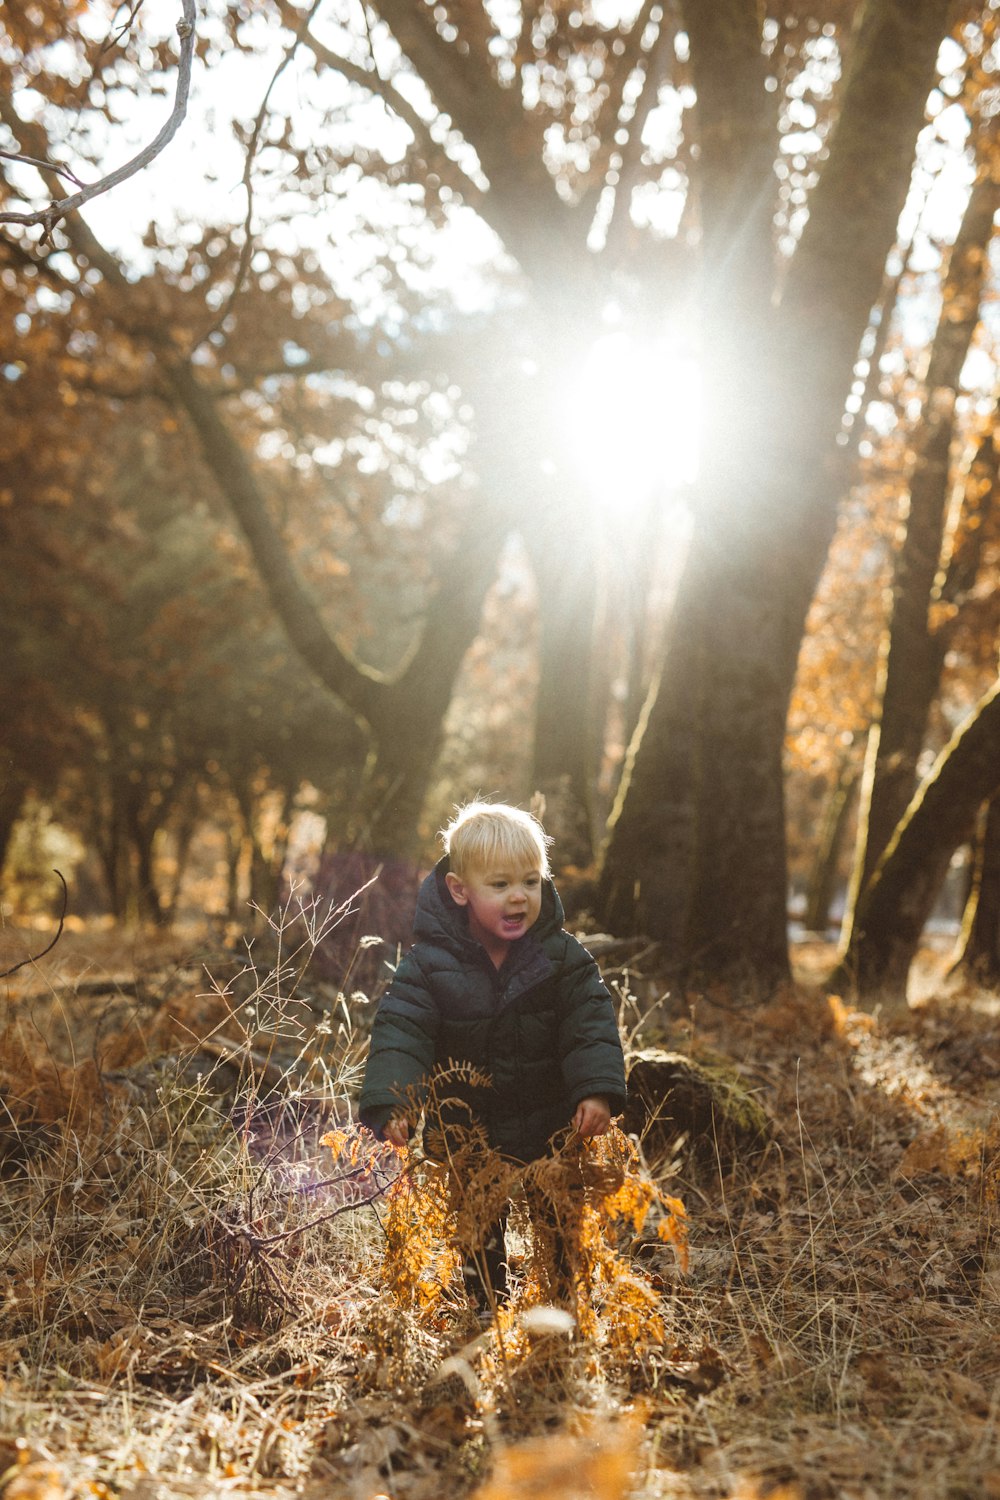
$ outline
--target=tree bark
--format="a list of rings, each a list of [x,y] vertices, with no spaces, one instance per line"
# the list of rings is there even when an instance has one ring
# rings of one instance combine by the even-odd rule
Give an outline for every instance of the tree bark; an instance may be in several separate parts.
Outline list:
[[[125,778],[119,774],[110,774],[108,780],[108,814],[97,834],[97,843],[107,888],[110,912],[117,921],[125,922],[134,919],[137,914],[131,864],[131,849],[128,831],[128,803],[130,788]]]
[[[186,788],[177,813],[173,820],[171,830],[175,852],[173,873],[165,884],[162,906],[167,922],[171,922],[177,917],[179,898],[188,858],[198,823],[198,805],[196,795],[191,788]]]
[[[1000,789],[1000,678],[966,721],[958,728],[908,807],[858,904],[851,940],[837,971],[837,978],[854,985],[863,998],[886,990],[904,991],[909,968],[954,850],[971,834],[977,808]]]
[[[161,901],[155,875],[154,845],[157,830],[144,819],[138,809],[130,808],[129,838],[135,854],[135,906],[140,920],[150,922],[159,927],[167,926],[168,918]]]

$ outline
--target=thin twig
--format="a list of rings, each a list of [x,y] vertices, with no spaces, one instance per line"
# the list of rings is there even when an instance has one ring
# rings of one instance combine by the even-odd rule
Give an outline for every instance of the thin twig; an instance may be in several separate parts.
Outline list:
[[[186,116],[195,43],[196,0],[181,0],[184,16],[177,24],[180,46],[176,91],[171,115],[153,141],[128,162],[97,181],[82,188],[72,196],[55,201],[45,208],[27,213],[0,212],[0,223],[16,223],[30,226],[38,224],[43,226],[42,245],[48,243],[57,224],[70,213],[129,178],[150,164],[171,141]],[[41,169],[59,173],[65,170],[46,162]]]
[[[0,972],[0,979],[8,977],[23,967],[37,962],[51,951],[59,940],[62,934],[68,905],[68,890],[67,883],[61,871],[55,868],[54,872],[58,877],[62,886],[62,907],[56,933],[48,945],[36,955],[30,956],[12,967]]]
[[[117,30],[109,33],[98,54],[99,59],[108,51],[125,37],[134,23],[145,0],[132,0],[128,14]]]
[[[77,187],[81,188],[85,186],[70,168],[36,158],[24,153],[0,150],[0,159],[26,164],[42,170],[47,170],[59,176],[66,177]]]

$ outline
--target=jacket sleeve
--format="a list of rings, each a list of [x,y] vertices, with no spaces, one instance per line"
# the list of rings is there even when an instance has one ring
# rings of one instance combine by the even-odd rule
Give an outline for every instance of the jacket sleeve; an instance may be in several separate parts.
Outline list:
[[[366,1069],[359,1104],[359,1118],[379,1135],[393,1110],[401,1109],[412,1114],[422,1101],[435,1056],[435,1044],[439,1027],[439,1015],[427,976],[412,950],[400,963],[389,988],[380,1002],[374,1021]]]
[[[626,1093],[624,1057],[612,1000],[595,961],[577,940],[566,934],[566,950],[560,981],[560,1016],[559,1044],[564,1083],[574,1112],[581,1099],[601,1094],[609,1100],[612,1115],[620,1114],[625,1109]]]

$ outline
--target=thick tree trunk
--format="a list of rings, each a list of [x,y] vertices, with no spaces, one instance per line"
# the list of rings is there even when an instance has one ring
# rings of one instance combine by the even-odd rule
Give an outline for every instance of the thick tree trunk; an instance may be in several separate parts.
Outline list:
[[[994,218],[1000,203],[1000,183],[994,181],[990,163],[976,180],[953,250],[943,293],[943,306],[926,378],[926,396],[911,480],[905,532],[894,570],[891,611],[882,646],[878,683],[879,716],[870,733],[862,784],[858,840],[844,929],[848,941],[856,902],[912,796],[917,780],[917,763],[924,746],[929,713],[939,686],[945,647],[942,634],[932,631],[929,612],[942,552],[944,527],[951,493],[950,460],[960,377],[977,324]]]
[[[915,796],[886,849],[858,905],[851,941],[841,961],[837,978],[854,985],[862,997],[877,995],[882,989],[904,993],[909,968],[954,850],[970,835],[978,806],[1000,790],[1000,679],[958,729]]]
[[[994,797],[984,810],[976,842],[971,887],[963,918],[953,972],[958,972],[980,983],[995,984],[1000,978],[1000,797]]]
[[[694,537],[660,685],[632,747],[604,858],[599,899],[603,920],[615,930],[642,930],[679,948],[680,957],[772,977],[788,973],[785,928],[786,879],[781,764],[785,719],[805,616],[829,542],[842,482],[833,447],[860,340],[879,289],[908,185],[913,151],[948,17],[946,0],[870,0],[863,13],[837,125],[777,318],[761,316],[767,336],[742,351],[744,382],[736,388],[736,421],[718,412],[709,426],[710,462],[703,483]]]
[[[678,632],[671,640],[662,684],[652,694],[632,747],[612,819],[612,843],[603,865],[599,898],[603,919],[613,931],[642,931],[661,941],[700,969],[748,969],[773,976],[783,974],[786,965],[785,858],[781,754],[786,703],[779,667],[788,646],[782,642],[780,612],[766,603],[779,587],[763,557],[747,569],[745,553],[728,568],[702,533],[688,563],[677,610]]]

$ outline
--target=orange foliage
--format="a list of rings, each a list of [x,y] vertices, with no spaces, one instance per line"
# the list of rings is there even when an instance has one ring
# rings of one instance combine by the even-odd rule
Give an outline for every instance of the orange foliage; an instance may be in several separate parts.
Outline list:
[[[596,1500],[623,1500],[630,1491],[638,1463],[642,1429],[637,1415],[621,1423],[591,1423],[582,1434],[565,1433],[502,1449],[498,1456],[494,1474],[486,1484],[475,1491],[472,1500],[534,1500],[541,1495],[547,1500],[579,1500],[583,1495]]]
[[[988,1138],[982,1130],[961,1130],[941,1125],[920,1134],[908,1145],[895,1171],[899,1178],[911,1179],[932,1174],[940,1174],[947,1177],[962,1177],[978,1175],[982,1169],[984,1157],[988,1146]]]
[[[381,1272],[382,1282],[398,1304],[423,1317],[431,1316],[448,1295],[460,1262],[459,1246],[475,1248],[509,1204],[529,1206],[531,1244],[522,1284],[515,1293],[515,1310],[549,1302],[558,1294],[559,1278],[554,1269],[554,1235],[561,1237],[571,1274],[575,1318],[582,1332],[624,1352],[662,1340],[664,1330],[653,1288],[632,1269],[619,1244],[624,1232],[630,1240],[642,1232],[651,1214],[658,1214],[657,1236],[672,1247],[682,1268],[687,1267],[687,1223],[684,1203],[661,1190],[641,1169],[635,1145],[615,1126],[606,1136],[572,1143],[525,1168],[506,1161],[475,1135],[443,1163],[402,1151],[403,1170],[387,1194],[386,1251]],[[372,1168],[387,1168],[396,1151],[354,1131],[336,1130],[324,1138],[338,1163],[353,1165],[368,1157]],[[510,1317],[505,1317],[512,1352],[520,1342],[526,1351],[530,1341],[512,1330]]]

